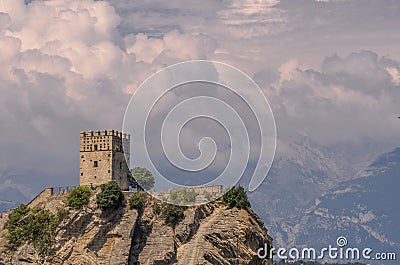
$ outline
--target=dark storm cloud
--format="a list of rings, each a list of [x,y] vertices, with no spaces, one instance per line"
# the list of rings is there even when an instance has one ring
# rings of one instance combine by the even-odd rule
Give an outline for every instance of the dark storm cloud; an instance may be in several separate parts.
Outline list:
[[[262,1],[215,1],[211,0],[182,4],[182,1],[27,1],[3,0],[0,4],[0,81],[1,105],[0,122],[5,136],[0,140],[2,169],[19,167],[27,170],[46,169],[52,174],[63,172],[62,176],[77,175],[78,132],[87,129],[120,128],[124,109],[132,91],[151,74],[172,63],[194,59],[211,59],[232,64],[255,78],[271,102],[276,118],[281,139],[298,133],[308,134],[322,142],[332,143],[357,137],[368,136],[392,142],[399,129],[397,120],[392,119],[393,114],[398,116],[399,88],[400,35],[398,30],[400,5],[398,1]],[[60,181],[63,177],[55,176],[54,180]]]

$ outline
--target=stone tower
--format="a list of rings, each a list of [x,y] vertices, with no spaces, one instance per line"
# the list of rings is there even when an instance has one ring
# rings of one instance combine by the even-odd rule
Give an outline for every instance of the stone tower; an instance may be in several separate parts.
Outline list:
[[[108,131],[96,131],[80,132],[80,186],[98,186],[113,180],[117,182],[123,190],[128,190],[129,186],[128,176],[130,175],[129,169],[130,163],[129,159],[130,151],[130,135],[119,132],[117,131],[112,130]],[[126,153],[127,160],[124,158]]]

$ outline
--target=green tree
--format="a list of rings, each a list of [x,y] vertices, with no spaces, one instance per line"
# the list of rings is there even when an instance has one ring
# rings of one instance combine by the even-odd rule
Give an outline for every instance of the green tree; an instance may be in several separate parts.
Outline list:
[[[30,208],[24,205],[21,205],[9,214],[9,219],[6,224],[8,232],[7,238],[8,242],[7,247],[9,250],[14,251],[20,246],[25,243],[32,243],[35,248],[41,257],[47,256],[52,249],[52,246],[54,242],[56,228],[60,222],[56,215],[48,210],[37,208]]]
[[[223,202],[227,204],[229,208],[233,208],[235,207],[239,209],[246,209],[250,207],[250,203],[248,200],[247,194],[242,186],[236,186],[238,187],[233,187],[228,190],[223,196]]]
[[[76,188],[69,191],[67,197],[67,202],[69,206],[74,208],[75,209],[81,209],[83,206],[88,204],[91,193],[89,188],[85,186],[80,186]]]
[[[187,208],[188,207],[169,204],[164,204],[163,208],[162,209],[162,216],[165,220],[165,223],[170,226],[175,227],[178,223],[184,219],[184,212]]]
[[[58,222],[60,223],[68,217],[70,213],[68,209],[62,208],[57,208],[57,212],[56,214]]]
[[[162,211],[162,205],[159,203],[155,202],[153,206],[153,212],[154,214],[159,215]]]
[[[96,202],[98,206],[101,210],[113,209],[117,208],[123,204],[124,199],[124,195],[121,189],[118,184],[114,180],[100,186],[101,190],[101,191],[98,195],[97,193]]]
[[[136,191],[129,200],[129,205],[131,209],[135,209],[139,211],[140,212],[142,212],[145,206],[146,201],[145,199],[145,195],[140,191]]]
[[[25,228],[27,225],[26,215],[30,212],[30,208],[22,203],[18,208],[14,209],[10,214],[6,226],[8,230],[8,245],[7,247],[11,250],[15,250],[24,242],[28,240],[28,234]]]
[[[181,203],[190,204],[194,203],[196,198],[198,195],[194,189],[177,189],[170,191],[169,196],[170,201],[173,203],[179,204]]]
[[[32,208],[32,215],[28,218],[30,231],[29,236],[29,240],[33,242],[33,245],[37,250],[42,257],[49,254],[52,249],[51,247],[54,243],[55,233],[58,223],[59,225],[58,219],[55,214],[54,214],[48,210],[37,208]]]
[[[196,193],[194,189],[184,189],[184,191],[182,195],[183,201],[185,203],[195,203],[195,200],[198,194],[199,193]]]
[[[153,176],[150,171],[149,172],[146,168],[136,167],[132,169],[131,168],[130,181],[131,183],[136,181],[142,189],[149,190],[153,188],[155,183],[155,181]]]

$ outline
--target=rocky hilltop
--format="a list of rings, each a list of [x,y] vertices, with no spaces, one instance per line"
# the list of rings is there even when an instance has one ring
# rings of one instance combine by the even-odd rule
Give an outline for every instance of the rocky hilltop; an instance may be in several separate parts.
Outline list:
[[[4,250],[0,253],[0,263],[9,264],[118,264],[180,264],[184,265],[193,264],[269,264],[269,262],[264,262],[257,257],[257,250],[265,244],[272,245],[272,239],[268,234],[263,222],[251,209],[228,208],[221,199],[205,205],[185,208],[183,218],[174,226],[168,225],[157,210],[160,202],[146,195],[145,207],[141,210],[131,209],[127,204],[116,209],[107,211],[103,211],[98,208],[96,202],[96,194],[100,191],[94,191],[90,197],[89,203],[79,210],[68,207],[65,194],[54,195],[52,189],[46,189],[27,206],[48,210],[55,213],[61,209],[69,209],[67,216],[57,225],[54,239],[50,254],[44,256],[39,254],[31,242],[26,242],[14,251],[6,251],[7,237],[6,225],[9,214],[3,214],[0,218],[0,249]],[[126,202],[133,193],[124,193]]]

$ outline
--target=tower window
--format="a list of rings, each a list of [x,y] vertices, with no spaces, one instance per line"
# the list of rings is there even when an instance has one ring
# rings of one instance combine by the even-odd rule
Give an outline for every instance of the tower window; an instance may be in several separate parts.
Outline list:
[[[94,161],[94,167],[98,167],[98,161]]]
[[[119,165],[120,169],[122,169],[122,163],[121,161]]]
[[[84,155],[82,155],[81,158],[84,158]]]
[[[98,176],[94,176],[95,180],[97,177]]]
[[[81,176],[83,176],[83,173],[81,173]]]
[[[98,144],[94,145],[94,150],[97,151],[98,149],[98,145],[96,145]]]

